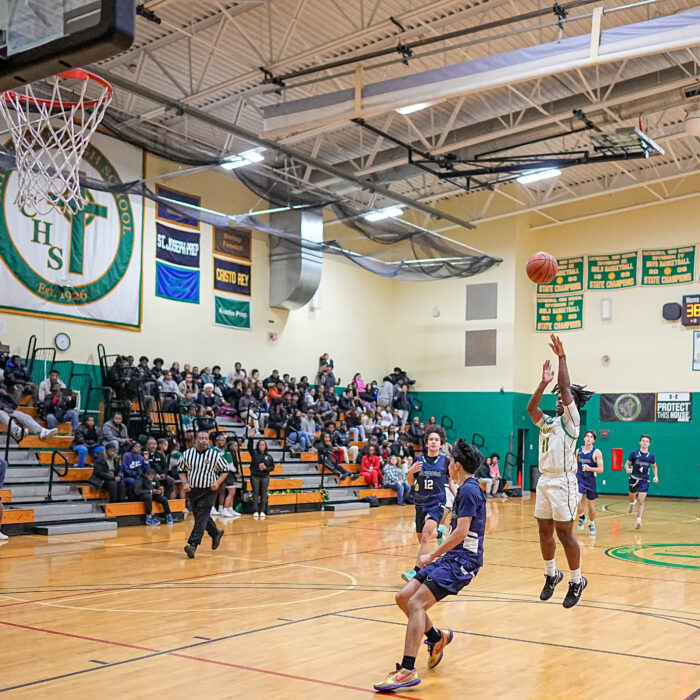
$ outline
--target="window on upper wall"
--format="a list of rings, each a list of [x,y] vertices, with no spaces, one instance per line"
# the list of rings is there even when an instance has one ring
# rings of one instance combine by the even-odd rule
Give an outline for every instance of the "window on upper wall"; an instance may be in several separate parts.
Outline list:
[[[470,284],[466,285],[466,321],[492,319],[497,319],[497,295],[498,283],[488,283]]]
[[[465,331],[465,367],[490,366],[495,366],[497,363],[497,333],[496,329]]]

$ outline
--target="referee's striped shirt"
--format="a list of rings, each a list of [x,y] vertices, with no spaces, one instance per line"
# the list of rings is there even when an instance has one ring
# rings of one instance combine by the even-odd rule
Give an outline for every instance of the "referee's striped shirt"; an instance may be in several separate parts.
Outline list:
[[[194,446],[184,451],[178,463],[177,472],[188,474],[188,481],[193,488],[210,488],[221,473],[228,471],[228,465],[222,452],[213,446],[201,452]]]

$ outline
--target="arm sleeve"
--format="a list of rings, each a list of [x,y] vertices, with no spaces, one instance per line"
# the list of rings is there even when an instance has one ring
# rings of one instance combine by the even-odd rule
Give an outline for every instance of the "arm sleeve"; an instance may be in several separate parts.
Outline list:
[[[578,434],[580,426],[580,417],[577,406],[572,400],[571,404],[564,406],[564,412],[562,418],[562,422],[564,426],[573,437],[578,437]]]
[[[217,473],[228,472],[228,464],[225,459],[223,453],[220,453],[217,459],[216,465],[216,469]]]

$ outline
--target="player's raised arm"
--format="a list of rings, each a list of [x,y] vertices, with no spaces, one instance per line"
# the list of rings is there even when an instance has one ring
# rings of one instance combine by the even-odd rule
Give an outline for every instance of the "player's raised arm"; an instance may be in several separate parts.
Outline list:
[[[538,425],[545,415],[539,407],[539,403],[546,388],[551,382],[554,376],[551,368],[551,364],[548,359],[543,365],[542,373],[542,377],[538,386],[528,402],[527,410],[529,416],[534,424]]]
[[[557,336],[551,333],[550,338],[550,346],[552,350],[558,357],[558,373],[557,382],[559,391],[563,405],[568,407],[574,400],[571,391],[571,385],[565,353],[561,339]]]

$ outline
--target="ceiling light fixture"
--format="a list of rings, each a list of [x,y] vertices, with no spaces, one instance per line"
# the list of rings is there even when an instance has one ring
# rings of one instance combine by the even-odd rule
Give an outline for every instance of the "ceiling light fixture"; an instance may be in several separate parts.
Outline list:
[[[395,109],[396,112],[403,115],[407,115],[427,108],[437,103],[433,101],[431,102],[424,102],[406,106]]]
[[[521,184],[527,184],[547,179],[561,175],[561,169],[554,167],[548,168],[528,171],[515,179]]]
[[[262,152],[266,149],[261,148],[245,151],[227,158],[219,166],[227,170],[231,170],[252,164],[262,162],[264,159]]]
[[[367,222],[375,222],[394,217],[399,217],[402,215],[403,211],[402,207],[394,205],[377,210],[368,212],[362,216]]]

